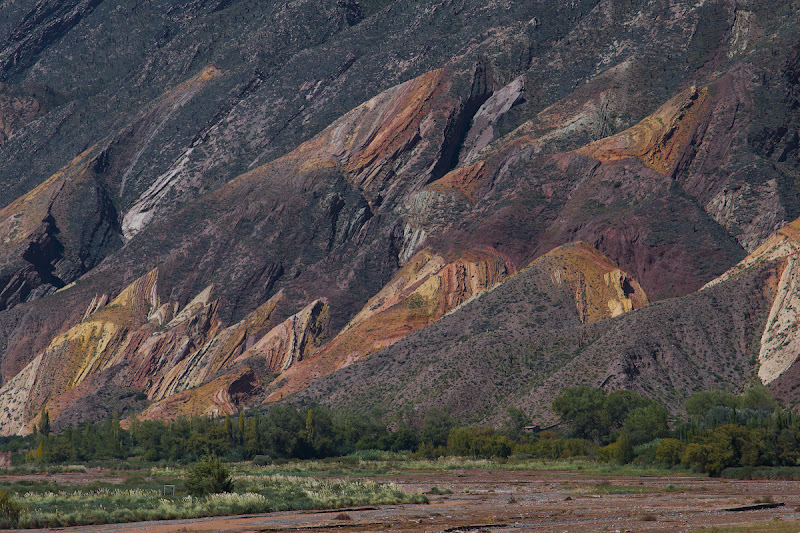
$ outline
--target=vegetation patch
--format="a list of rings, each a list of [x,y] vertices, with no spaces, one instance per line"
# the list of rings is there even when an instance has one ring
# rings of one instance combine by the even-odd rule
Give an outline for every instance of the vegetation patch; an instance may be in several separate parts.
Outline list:
[[[406,493],[395,485],[368,481],[325,480],[275,475],[237,477],[232,480],[237,492],[214,493],[199,497],[188,495],[165,495],[162,489],[116,488],[81,489],[21,493],[17,496],[24,506],[8,493],[0,492],[0,514],[5,509],[12,510],[1,515],[6,526],[22,528],[57,527],[138,521],[191,518],[308,509],[328,509],[373,504],[425,503],[428,499],[423,495]],[[5,508],[3,494],[8,495]]]
[[[587,492],[593,494],[637,494],[649,492],[653,492],[651,488],[641,486],[621,485],[617,485],[613,484],[608,481],[603,481]]]

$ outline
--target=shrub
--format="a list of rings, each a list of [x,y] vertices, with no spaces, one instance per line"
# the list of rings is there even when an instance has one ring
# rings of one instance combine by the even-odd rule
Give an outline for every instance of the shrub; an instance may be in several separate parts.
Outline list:
[[[671,438],[666,438],[661,441],[656,449],[656,460],[671,467],[681,462],[681,457],[685,449],[685,445],[677,439]]]
[[[272,464],[272,458],[267,455],[255,455],[252,460],[252,464],[256,466],[267,466]]]
[[[469,456],[479,458],[507,458],[511,453],[514,443],[511,439],[488,428],[477,428],[459,427],[451,429],[447,442],[447,451],[451,454],[461,456]]]
[[[633,448],[630,439],[625,433],[622,433],[617,440],[617,441],[609,445],[603,447],[598,450],[598,460],[605,462],[616,462],[622,465],[630,463],[634,459]]]
[[[230,475],[229,469],[223,465],[219,458],[214,455],[207,455],[194,465],[189,472],[186,488],[189,493],[194,496],[204,496],[209,494],[233,492],[233,482]]]
[[[21,506],[14,500],[8,492],[0,490],[0,522],[6,522],[13,526],[17,524],[22,510]]]

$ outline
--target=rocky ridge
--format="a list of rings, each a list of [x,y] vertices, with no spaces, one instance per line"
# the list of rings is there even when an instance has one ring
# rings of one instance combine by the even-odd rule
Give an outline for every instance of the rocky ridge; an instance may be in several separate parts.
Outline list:
[[[158,5],[22,2],[2,7],[14,23],[0,23],[3,86],[0,90],[0,195],[6,206],[0,213],[0,356],[3,433],[28,431],[44,405],[58,426],[105,413],[139,393],[144,418],[227,412],[293,396],[350,407],[355,399],[394,410],[405,405],[479,406],[480,420],[491,420],[507,404],[546,414],[547,399],[572,382],[632,388],[676,406],[691,389],[740,386],[756,373],[783,395],[793,390],[796,274],[793,221],[800,213],[796,184],[798,93],[797,5],[719,0],[708,3],[600,0],[549,3],[394,1],[261,3],[241,1]],[[134,27],[123,44],[87,35],[114,35],[123,22]],[[760,369],[750,364],[755,346]],[[393,386],[402,372],[403,393]]]

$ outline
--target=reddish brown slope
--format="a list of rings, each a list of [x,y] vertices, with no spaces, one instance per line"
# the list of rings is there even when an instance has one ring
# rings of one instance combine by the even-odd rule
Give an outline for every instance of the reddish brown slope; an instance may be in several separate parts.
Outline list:
[[[375,295],[345,328],[334,338],[310,357],[289,368],[279,375],[274,386],[267,397],[267,401],[276,401],[305,388],[315,381],[355,362],[360,361],[434,322],[483,293],[492,289],[513,272],[513,265],[494,250],[473,250],[451,263],[425,249],[414,256],[385,288]]]

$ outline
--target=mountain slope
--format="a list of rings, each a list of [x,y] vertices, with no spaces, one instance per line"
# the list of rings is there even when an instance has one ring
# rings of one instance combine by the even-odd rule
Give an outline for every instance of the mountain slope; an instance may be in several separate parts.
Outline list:
[[[575,380],[639,390],[676,406],[688,391],[721,386],[739,388],[756,374],[785,394],[793,388],[795,262],[791,221],[799,217],[797,126],[800,115],[800,40],[797,2],[652,0],[587,0],[563,2],[433,1],[166,2],[160,4],[7,0],[0,30],[0,228],[0,363],[3,433],[28,431],[43,406],[52,412],[55,427],[122,408],[143,410],[145,418],[224,412],[284,399],[291,394],[349,406],[344,393],[388,407],[435,404],[472,405],[484,421],[511,404],[544,414],[550,397]],[[406,378],[397,363],[415,367]]]

